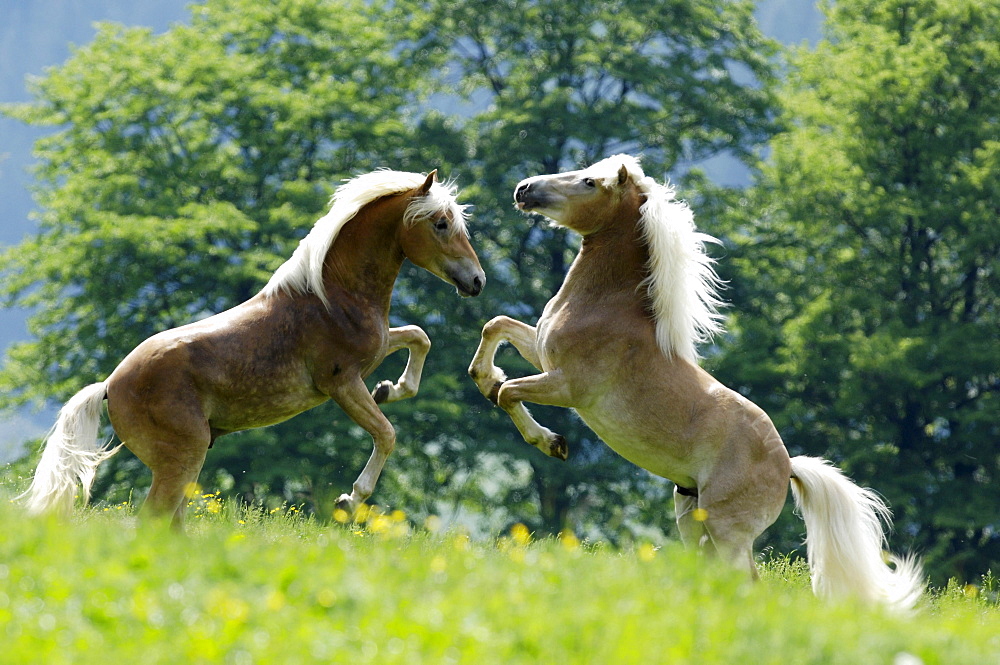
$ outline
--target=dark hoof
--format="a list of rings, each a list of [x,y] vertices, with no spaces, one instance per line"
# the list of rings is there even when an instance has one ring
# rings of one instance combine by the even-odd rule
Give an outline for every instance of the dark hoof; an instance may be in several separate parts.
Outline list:
[[[568,458],[568,444],[565,438],[561,435],[557,435],[550,445],[549,455],[556,458],[566,461]]]
[[[379,383],[372,392],[372,397],[377,404],[380,404],[386,401],[390,393],[392,385],[391,381],[386,380]]]
[[[488,396],[487,397],[494,405],[498,405],[498,397],[500,389],[503,384],[498,381],[492,387]]]
[[[344,521],[348,522],[353,519],[355,510],[349,495],[343,494],[338,499],[335,504],[335,511],[343,511],[347,517]]]

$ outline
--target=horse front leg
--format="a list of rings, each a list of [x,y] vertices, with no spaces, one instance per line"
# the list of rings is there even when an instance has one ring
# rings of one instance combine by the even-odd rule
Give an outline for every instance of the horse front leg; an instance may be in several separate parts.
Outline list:
[[[391,328],[388,332],[388,348],[387,355],[403,348],[408,349],[409,355],[407,363],[403,373],[396,383],[386,380],[377,384],[371,394],[376,404],[388,403],[412,397],[417,394],[424,364],[427,355],[431,347],[431,343],[425,332],[417,326],[407,326],[398,328]]]
[[[481,342],[471,363],[468,371],[482,394],[495,404],[500,387],[507,379],[506,374],[499,368],[495,366],[495,355],[500,345],[505,341],[511,343],[526,360],[541,371],[541,368],[536,348],[536,328],[505,316],[498,316],[488,322],[483,328]]]
[[[560,370],[551,370],[541,374],[505,381],[498,390],[497,404],[508,413],[526,442],[538,448],[547,455],[564,460],[568,459],[568,446],[564,437],[539,424],[531,415],[522,402],[570,408],[575,406],[568,383]]]
[[[351,494],[342,494],[337,501],[337,507],[346,511],[352,517],[359,506],[370,497],[384,465],[395,446],[395,432],[393,427],[381,411],[360,377],[336,389],[331,396],[351,419],[373,436],[373,451],[361,474],[354,483]]]

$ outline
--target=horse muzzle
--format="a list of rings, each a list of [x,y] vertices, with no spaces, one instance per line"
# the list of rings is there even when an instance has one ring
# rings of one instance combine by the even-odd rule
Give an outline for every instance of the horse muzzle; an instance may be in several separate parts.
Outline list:
[[[447,271],[448,278],[462,297],[470,297],[478,296],[482,291],[485,285],[486,277],[481,268],[477,267],[473,269],[457,269]]]
[[[546,193],[543,185],[535,178],[530,178],[520,182],[515,189],[514,195],[515,207],[521,211],[528,212],[537,208],[545,208],[547,203],[551,203],[551,197]]]

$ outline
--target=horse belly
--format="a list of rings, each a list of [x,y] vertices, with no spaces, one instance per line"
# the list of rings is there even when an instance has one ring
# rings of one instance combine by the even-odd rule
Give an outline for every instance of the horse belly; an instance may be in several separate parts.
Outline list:
[[[656,475],[678,482],[685,482],[696,475],[687,446],[675,440],[668,428],[664,427],[662,422],[650,423],[628,409],[616,404],[611,408],[594,408],[577,411],[583,420],[607,445],[624,458]]]
[[[326,401],[328,397],[314,388],[311,377],[303,370],[265,376],[258,376],[232,384],[214,385],[210,391],[209,406],[207,416],[213,429],[233,431],[263,427],[283,422]]]

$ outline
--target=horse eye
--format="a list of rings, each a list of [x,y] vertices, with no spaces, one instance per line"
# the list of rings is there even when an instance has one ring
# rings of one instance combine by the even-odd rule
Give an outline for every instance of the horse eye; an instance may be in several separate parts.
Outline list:
[[[583,182],[587,187],[591,187],[592,188],[596,186],[594,179],[590,178],[584,178]]]
[[[438,231],[444,231],[448,229],[448,221],[445,219],[440,219],[434,223],[434,228]]]

